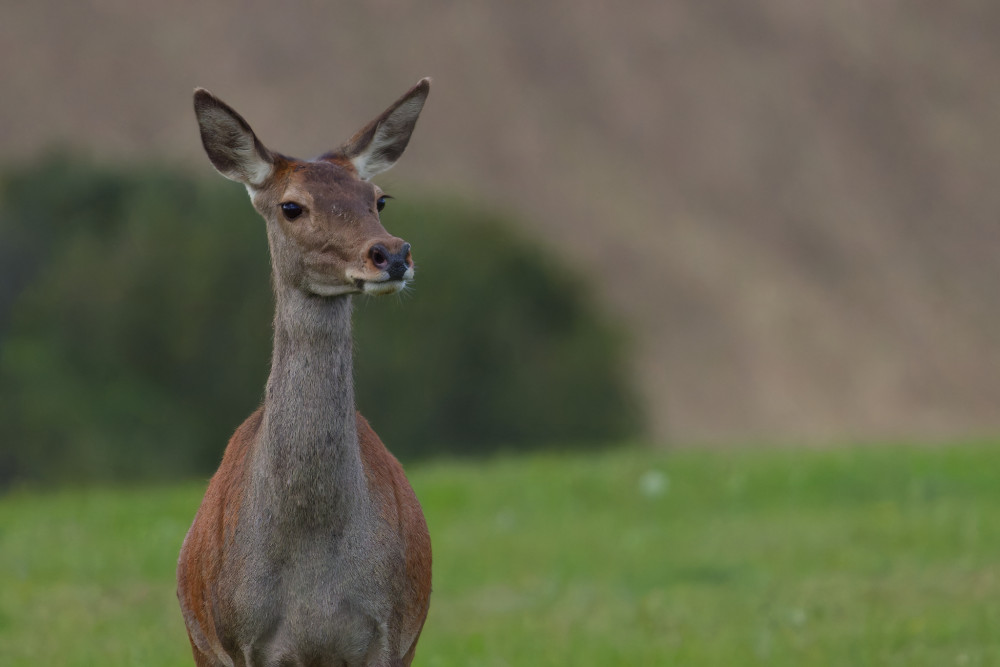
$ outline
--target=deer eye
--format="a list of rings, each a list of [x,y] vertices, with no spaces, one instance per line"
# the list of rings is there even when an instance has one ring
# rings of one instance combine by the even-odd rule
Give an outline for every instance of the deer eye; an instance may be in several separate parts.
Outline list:
[[[381,212],[385,206],[387,201],[390,197],[383,195],[378,198],[376,206],[377,207],[377,211]]]
[[[293,220],[297,218],[302,214],[303,210],[301,206],[293,202],[285,202],[281,204],[281,208],[286,219]]]

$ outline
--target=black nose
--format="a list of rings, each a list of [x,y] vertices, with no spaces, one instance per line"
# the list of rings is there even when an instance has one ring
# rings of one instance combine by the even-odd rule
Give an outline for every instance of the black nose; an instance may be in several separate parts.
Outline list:
[[[372,247],[369,252],[369,257],[376,268],[387,272],[390,280],[401,280],[409,268],[410,243],[404,243],[398,252],[392,253],[383,244],[377,244]]]

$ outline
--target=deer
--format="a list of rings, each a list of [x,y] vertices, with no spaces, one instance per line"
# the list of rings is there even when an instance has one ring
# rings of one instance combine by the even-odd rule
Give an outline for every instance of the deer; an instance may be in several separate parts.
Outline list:
[[[275,302],[271,367],[262,404],[234,431],[182,545],[177,566],[177,594],[197,667],[378,666],[410,665],[428,612],[431,587],[431,543],[423,511],[401,466],[355,407],[352,360],[352,295],[389,295],[403,290],[415,274],[410,245],[385,231],[379,216],[389,197],[369,179],[393,166],[406,148],[430,89],[426,77],[339,147],[311,160],[294,159],[266,148],[240,113],[203,88],[195,89],[194,105],[203,147],[220,175],[243,184],[266,225]]]

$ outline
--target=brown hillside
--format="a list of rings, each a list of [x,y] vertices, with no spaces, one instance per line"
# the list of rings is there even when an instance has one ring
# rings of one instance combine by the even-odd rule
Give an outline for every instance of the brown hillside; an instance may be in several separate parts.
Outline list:
[[[105,158],[172,157],[205,172],[190,105],[191,88],[205,85],[245,113],[267,143],[293,154],[316,154],[318,139],[338,142],[424,74],[435,77],[434,90],[409,154],[384,182],[406,183],[480,197],[517,212],[550,248],[584,266],[614,312],[632,324],[640,351],[636,364],[658,438],[689,442],[771,438],[794,440],[960,437],[1000,430],[1000,186],[1000,4],[988,2],[724,2],[717,0],[515,3],[497,2],[223,3],[104,0],[90,4],[39,0],[0,8],[0,62],[4,102],[0,107],[0,152],[7,163],[59,142],[82,146]]]

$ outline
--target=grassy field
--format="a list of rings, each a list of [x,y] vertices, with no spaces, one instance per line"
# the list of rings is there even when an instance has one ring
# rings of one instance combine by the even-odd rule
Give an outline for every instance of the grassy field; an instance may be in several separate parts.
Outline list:
[[[435,547],[435,593],[416,663],[425,666],[634,665],[1000,665],[1000,445],[983,445],[932,448],[875,447],[820,451],[684,451],[664,454],[632,449],[595,455],[553,455],[503,458],[489,463],[437,463],[414,467],[410,474],[427,514]],[[189,650],[173,592],[175,555],[204,488],[202,482],[171,487],[15,493],[0,499],[0,665],[191,665]]]

